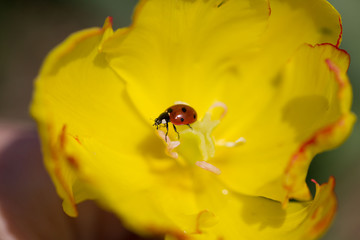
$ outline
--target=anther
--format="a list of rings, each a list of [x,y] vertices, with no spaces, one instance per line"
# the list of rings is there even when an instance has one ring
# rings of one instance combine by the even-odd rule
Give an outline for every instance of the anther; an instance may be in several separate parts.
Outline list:
[[[243,137],[241,137],[237,139],[237,140],[233,142],[229,141],[225,141],[224,139],[218,140],[216,143],[217,146],[223,146],[231,148],[229,147],[235,147],[243,144],[246,143],[246,139]]]
[[[220,175],[221,174],[221,170],[213,165],[205,161],[197,161],[195,164],[199,167],[211,172],[217,175]]]
[[[220,120],[225,117],[226,113],[227,113],[228,109],[225,103],[221,102],[216,102],[212,105],[211,105],[208,111],[210,112],[213,109],[218,107],[223,108],[223,112],[222,115],[221,115],[219,120]]]
[[[173,151],[173,149],[174,149],[180,145],[180,141],[171,141],[169,138],[169,141],[165,141],[167,145],[166,150],[166,154],[175,159],[178,159],[178,153]],[[158,130],[157,132],[160,138],[164,140],[166,140],[166,133],[161,130]]]

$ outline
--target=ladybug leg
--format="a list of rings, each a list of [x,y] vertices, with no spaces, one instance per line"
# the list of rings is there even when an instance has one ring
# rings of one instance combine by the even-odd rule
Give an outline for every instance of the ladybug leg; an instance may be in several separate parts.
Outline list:
[[[165,141],[167,142],[168,128],[168,123],[167,121],[165,125],[166,127],[166,131],[167,129],[165,136]]]
[[[190,127],[189,128],[193,130],[193,129],[190,125],[191,124],[188,124],[186,125]]]
[[[173,127],[175,131],[178,135],[178,139],[180,139],[180,136],[178,131],[177,130],[175,125],[173,123]]]

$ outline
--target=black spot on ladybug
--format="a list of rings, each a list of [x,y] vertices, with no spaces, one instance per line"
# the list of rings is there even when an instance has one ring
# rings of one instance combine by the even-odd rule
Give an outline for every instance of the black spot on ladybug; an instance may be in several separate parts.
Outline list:
[[[184,120],[184,118],[183,118],[180,119],[182,123]]]
[[[194,116],[194,119],[196,119],[196,115],[194,114],[193,118]]]
[[[173,111],[170,107],[167,111],[169,113],[171,113]]]
[[[184,107],[182,108],[182,112],[186,113],[184,112],[186,112],[186,108]]]

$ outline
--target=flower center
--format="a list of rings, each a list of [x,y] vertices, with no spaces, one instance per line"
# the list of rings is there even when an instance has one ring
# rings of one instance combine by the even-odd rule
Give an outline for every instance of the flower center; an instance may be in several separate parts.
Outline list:
[[[219,175],[222,171],[215,166],[208,162],[215,156],[215,145],[219,145],[227,147],[233,147],[246,141],[243,137],[234,142],[227,142],[223,140],[216,142],[212,134],[213,131],[227,112],[227,108],[225,104],[220,102],[217,102],[210,107],[201,120],[191,124],[191,128],[185,125],[176,125],[177,129],[180,135],[180,140],[176,133],[169,133],[169,136],[165,142],[165,132],[159,129],[158,133],[167,145],[166,153],[171,157],[178,160],[180,164],[185,165],[197,166]]]

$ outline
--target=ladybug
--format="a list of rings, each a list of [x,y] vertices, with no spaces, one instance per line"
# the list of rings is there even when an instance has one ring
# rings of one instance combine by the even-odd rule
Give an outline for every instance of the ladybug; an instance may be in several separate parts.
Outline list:
[[[167,143],[168,128],[168,124],[170,121],[173,125],[175,131],[178,135],[178,139],[180,136],[177,130],[175,125],[188,125],[191,129],[193,128],[189,125],[197,120],[197,114],[195,110],[191,107],[187,105],[183,104],[177,104],[168,108],[155,119],[155,124],[154,122],[153,126],[156,126],[157,130],[160,124],[164,124],[166,128],[167,131],[165,135],[165,140]]]

